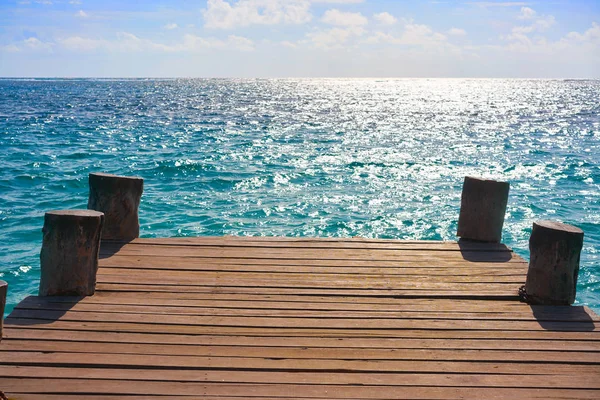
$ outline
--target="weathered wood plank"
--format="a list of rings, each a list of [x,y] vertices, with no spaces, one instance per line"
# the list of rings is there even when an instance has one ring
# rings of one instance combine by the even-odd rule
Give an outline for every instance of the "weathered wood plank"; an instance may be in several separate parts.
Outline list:
[[[175,325],[144,323],[108,322],[89,321],[82,324],[80,321],[48,320],[21,318],[7,318],[5,328],[20,328],[46,330],[67,330],[109,332],[147,333],[181,335],[209,335],[232,336],[248,335],[263,337],[313,337],[336,338],[426,338],[503,339],[538,339],[590,341],[598,341],[598,331],[583,331],[517,330],[480,330],[468,329],[442,330],[418,328],[414,329],[330,329],[285,327],[279,328],[271,327],[267,329],[263,327],[183,325]]]
[[[460,269],[447,267],[430,268],[413,266],[409,267],[338,267],[321,267],[289,265],[285,266],[269,265],[191,263],[184,265],[179,263],[175,264],[149,265],[143,263],[139,262],[129,264],[112,263],[113,265],[101,262],[102,272],[110,273],[114,270],[123,270],[132,272],[141,271],[148,273],[157,273],[156,270],[162,270],[166,273],[175,272],[196,272],[249,273],[262,273],[285,276],[304,275],[309,274],[314,275],[341,276],[345,275],[358,276],[368,276],[372,275],[387,276],[400,276],[406,279],[432,279],[449,280],[474,278],[489,279],[503,278],[510,279],[518,278],[521,282],[524,273],[526,273],[526,265],[513,263],[509,266],[497,269],[472,267]]]
[[[418,374],[370,373],[350,374],[342,373],[286,372],[238,371],[234,374],[230,371],[207,370],[200,372],[192,370],[178,370],[166,369],[162,370],[142,369],[112,369],[60,367],[55,368],[39,367],[24,367],[19,369],[0,366],[0,377],[13,378],[37,378],[46,379],[50,378],[71,379],[108,379],[117,380],[198,382],[268,384],[354,385],[393,386],[423,386],[456,387],[462,386],[479,387],[547,388],[574,389],[600,389],[600,381],[591,379],[589,375],[575,376],[566,380],[564,374],[542,376],[533,374],[519,375],[518,379],[513,375],[461,374]]]
[[[297,260],[311,259],[326,260],[349,260],[384,261],[394,261],[429,260],[442,262],[446,260],[460,261],[465,260],[484,262],[521,262],[522,259],[507,251],[502,252],[494,251],[438,251],[434,252],[423,250],[408,251],[381,249],[348,249],[330,248],[317,251],[311,249],[295,248],[272,248],[250,247],[243,248],[233,247],[205,246],[201,247],[187,246],[159,246],[138,244],[134,246],[126,246],[110,249],[103,247],[100,251],[101,256],[112,256],[116,255],[170,257],[184,258],[188,257],[205,258],[223,258]]]
[[[242,265],[286,267],[291,266],[305,267],[309,266],[333,268],[345,267],[390,268],[438,268],[442,269],[455,268],[457,272],[465,273],[469,268],[486,269],[492,271],[497,271],[503,268],[527,268],[527,264],[524,260],[514,257],[506,262],[494,262],[490,260],[485,262],[463,259],[436,260],[432,259],[390,260],[357,260],[301,259],[253,258],[249,259],[239,258],[205,257],[161,257],[141,255],[117,255],[99,259],[99,266],[125,266],[140,265],[146,268],[161,268],[167,265],[174,265],[181,269],[187,269],[195,267],[201,268],[205,265],[213,266],[230,265],[238,266]]]
[[[138,245],[160,245],[193,246],[247,247],[281,247],[286,248],[290,247],[318,249],[336,248],[341,249],[349,248],[368,249],[424,250],[461,251],[512,251],[506,245],[499,243],[490,243],[470,241],[432,241],[381,239],[353,238],[305,238],[283,237],[265,237],[255,236],[251,237],[233,236],[211,237],[152,238],[137,238],[128,242],[103,240],[102,247],[109,248]]]
[[[203,286],[216,287],[214,286],[289,288],[331,289],[335,290],[341,288],[352,290],[374,290],[378,289],[389,290],[407,290],[411,289],[437,291],[441,292],[449,290],[468,290],[482,293],[508,289],[513,291],[517,290],[521,281],[516,279],[482,282],[466,282],[418,280],[408,281],[402,278],[387,276],[350,277],[346,276],[340,279],[331,276],[313,277],[309,279],[299,277],[271,276],[267,274],[244,277],[234,274],[191,272],[177,274],[173,271],[170,273],[151,275],[147,273],[129,272],[120,273],[112,269],[110,273],[102,272],[97,274],[97,282],[112,283],[156,285]]]
[[[132,269],[124,267],[117,268],[113,267],[101,270],[99,274],[108,276],[143,277],[153,274],[165,278],[174,279],[180,282],[193,281],[200,281],[208,279],[220,279],[251,280],[256,279],[273,281],[282,280],[307,283],[307,272],[279,271],[261,271],[217,270],[164,270],[158,273],[152,269]],[[446,275],[440,276],[413,273],[408,275],[410,281],[434,283],[512,283],[517,284],[522,283],[522,274],[488,276],[469,275],[454,276],[450,277]],[[330,282],[336,285],[344,284],[346,282],[360,282],[364,280],[374,281],[383,280],[394,282],[403,282],[407,281],[407,275],[397,274],[388,274],[383,271],[376,273],[363,272],[359,274],[335,273],[322,273],[314,272],[310,273],[310,282]]]
[[[229,302],[216,307],[209,304],[190,306],[170,306],[156,302],[152,305],[129,305],[119,302],[115,304],[90,303],[82,302],[73,303],[65,302],[52,302],[45,298],[27,298],[14,309],[24,310],[72,311],[169,315],[230,316],[304,317],[321,318],[360,318],[435,319],[480,320],[510,320],[587,322],[593,320],[593,315],[589,314],[585,307],[566,307],[567,310],[553,310],[546,307],[536,306],[519,310],[514,309],[506,311],[461,312],[429,310],[414,306],[412,310],[400,310],[389,307],[384,311],[376,307],[354,307],[350,304],[344,304],[344,307],[322,307],[314,310],[314,304],[308,303],[301,303],[285,307],[273,307],[273,303],[263,304],[246,303],[238,304]]]
[[[527,262],[502,245],[467,242],[406,242],[360,239],[228,238],[136,239],[129,243],[103,242],[96,296],[84,298],[62,297],[48,298],[30,297],[17,306],[5,324],[4,340],[0,344],[0,386],[14,398],[71,398],[86,399],[167,397],[205,400],[262,399],[370,399],[409,398],[421,399],[472,398],[600,398],[600,337],[598,316],[585,307],[532,307],[515,301],[527,270]]]
[[[531,350],[526,351],[504,350],[432,349],[378,349],[309,347],[293,346],[288,347],[258,346],[215,346],[130,344],[112,343],[96,343],[93,347],[86,343],[50,341],[9,340],[0,347],[0,356],[5,352],[46,352],[110,354],[154,355],[192,357],[237,357],[256,358],[318,360],[323,359],[408,361],[412,360],[433,361],[441,359],[447,361],[512,362],[521,363],[525,360],[530,363],[551,363],[600,364],[600,352],[545,351]]]
[[[92,322],[120,322],[150,324],[167,324],[193,326],[211,326],[277,328],[360,329],[425,329],[448,330],[515,330],[532,331],[545,330],[568,331],[594,331],[600,336],[599,323],[594,321],[548,321],[543,324],[537,321],[459,320],[379,318],[344,318],[326,319],[310,317],[299,318],[295,317],[262,317],[246,316],[242,317],[181,315],[164,315],[98,312],[59,311],[45,310],[24,310],[16,308],[11,314],[6,323],[8,326],[12,318],[25,318],[52,321],[58,320],[65,321]]]
[[[437,338],[409,337],[390,338],[380,337],[308,337],[298,336],[294,337],[258,336],[246,335],[242,336],[190,335],[178,335],[100,331],[53,330],[47,329],[15,329],[7,328],[3,339],[8,340],[48,340],[72,342],[101,343],[167,344],[177,344],[211,346],[254,346],[295,347],[359,348],[368,349],[372,348],[405,349],[457,349],[508,350],[569,351],[600,352],[600,340],[593,341],[544,338],[528,339],[514,339],[507,337],[497,337],[492,335],[488,338],[470,339],[460,336],[453,338]]]
[[[163,369],[167,368],[245,370],[260,370],[342,372],[370,372],[453,373],[502,374],[530,374],[534,366],[539,366],[539,362],[514,362],[465,360],[457,361],[422,360],[386,360],[318,359],[241,357],[195,356],[178,356],[135,354],[114,354],[94,353],[93,357],[88,353],[32,352],[18,352],[9,351],[1,353],[4,365],[50,366],[61,365],[98,368],[102,366],[111,367],[146,368]],[[600,364],[545,363],[543,368],[539,375],[565,374],[565,370],[570,374],[600,374]]]
[[[236,396],[243,397],[270,396],[287,398],[293,393],[295,398],[316,397],[339,399],[388,399],[398,397],[398,387],[392,386],[344,385],[243,384],[212,383],[206,382],[163,382],[145,381],[143,385],[135,384],[137,381],[68,379],[6,378],[3,383],[8,391],[14,391],[18,393],[63,393],[66,386],[73,393],[89,394],[90,392],[112,394],[135,394],[139,395],[161,393],[169,393],[173,395],[208,396]],[[475,398],[479,396],[492,399],[519,398],[535,398],[539,399],[564,398],[597,399],[600,392],[596,390],[554,389],[476,388],[412,387],[402,387],[402,397],[410,399],[454,399]]]

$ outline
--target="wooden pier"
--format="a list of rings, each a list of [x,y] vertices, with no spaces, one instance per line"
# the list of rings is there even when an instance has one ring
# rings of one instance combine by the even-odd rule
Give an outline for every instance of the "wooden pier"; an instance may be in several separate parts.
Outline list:
[[[5,321],[0,350],[0,388],[9,399],[146,399],[150,398],[223,400],[244,399],[535,399],[600,399],[600,337],[598,317],[585,306],[532,306],[518,301],[518,288],[526,282],[527,262],[499,243],[402,241],[354,239],[222,238],[136,239],[128,243],[102,241],[95,295],[87,297],[29,297],[22,301]]]

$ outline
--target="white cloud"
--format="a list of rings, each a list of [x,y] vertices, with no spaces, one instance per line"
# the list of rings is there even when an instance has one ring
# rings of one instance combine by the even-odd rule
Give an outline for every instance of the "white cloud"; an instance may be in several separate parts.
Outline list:
[[[528,20],[529,19],[533,19],[536,15],[537,14],[536,11],[528,7],[522,7],[520,11],[520,13],[518,17],[520,19]]]
[[[68,50],[77,51],[91,51],[102,48],[110,49],[110,42],[106,40],[100,39],[95,39],[85,38],[78,36],[73,36],[64,39],[60,39],[58,42],[62,47]]]
[[[234,3],[223,0],[208,0],[207,7],[203,12],[206,27],[216,29],[232,29],[252,25],[296,24],[302,24],[311,20],[312,16],[309,11],[310,6],[310,2],[303,0],[240,0]]]
[[[591,27],[582,34],[575,32],[571,32],[567,34],[566,39],[581,43],[582,42],[595,43],[600,44],[600,25],[594,22]]]
[[[240,36],[230,35],[227,40],[224,44],[224,46],[231,46],[235,49],[242,51],[254,51],[254,45],[253,41],[247,38]]]
[[[21,50],[19,47],[14,44],[10,44],[10,45],[1,46],[0,49],[0,50],[8,52],[20,52]]]
[[[454,27],[445,32],[449,35],[456,36],[464,36],[467,34],[465,30],[460,28],[456,28]]]
[[[34,50],[38,50],[51,51],[53,46],[53,43],[43,42],[36,38],[32,37],[29,38],[23,41],[24,45],[28,48]]]
[[[551,41],[544,37],[538,35],[533,37],[528,36],[527,34],[536,30],[532,27],[519,27],[513,28],[512,33],[504,38],[509,42],[500,49],[504,49],[514,53],[521,53],[543,55],[559,59],[563,59],[566,57],[582,57],[593,63],[592,59],[596,59],[595,63],[600,63],[600,54],[597,50],[600,45],[600,25],[593,23],[591,27],[582,33],[576,32],[571,32],[556,41]]]
[[[70,0],[69,3],[69,4],[76,5],[81,5],[82,3],[82,1],[78,0]]]
[[[30,37],[24,40],[6,45],[0,47],[1,50],[14,53],[24,51],[33,51],[52,52],[55,45],[54,43],[41,41],[40,39],[34,37]]]
[[[551,15],[538,15],[536,11],[528,7],[522,7],[520,13],[517,18],[522,20],[529,21],[530,25],[513,27],[511,31],[512,33],[506,37],[508,40],[512,40],[521,43],[529,42],[527,35],[534,32],[542,32],[550,28],[555,22],[555,17]]]
[[[343,12],[336,9],[332,9],[326,11],[321,19],[324,23],[336,26],[362,26],[367,24],[368,22],[367,18],[362,15],[361,13]]]
[[[551,15],[547,15],[549,16],[543,16],[539,18],[536,19],[534,25],[537,30],[545,30],[551,27],[555,22],[555,17]]]
[[[167,30],[173,30],[178,28],[178,25],[175,23],[170,23],[163,26],[163,28]]]
[[[367,43],[388,43],[392,44],[425,47],[435,46],[446,43],[447,37],[440,33],[435,31],[427,25],[411,23],[408,23],[404,28],[403,32],[398,36],[393,35],[381,32],[377,32],[366,40]]]
[[[344,28],[333,28],[326,30],[308,33],[306,36],[310,40],[314,47],[324,49],[337,48],[341,47],[347,43],[353,38],[358,37],[364,34],[365,30],[357,26]]]
[[[196,52],[204,50],[216,49],[246,51],[250,51],[254,50],[254,43],[249,39],[244,37],[233,35],[228,36],[226,40],[208,37],[207,38],[189,34],[184,35],[180,42],[169,44],[160,43],[147,39],[141,38],[127,32],[119,32],[114,40],[86,38],[78,36],[74,36],[59,40],[58,43],[63,49],[71,51],[80,52],[108,51],[111,52],[166,52],[170,53],[181,52]]]
[[[373,17],[377,22],[383,25],[392,25],[396,23],[398,19],[394,17],[394,16],[387,12],[381,12],[383,13],[374,14]]]
[[[82,10],[79,10],[75,15],[76,17],[83,18],[88,18],[89,16],[90,15]]]
[[[283,41],[279,43],[281,46],[294,49],[298,47],[297,44],[294,43],[289,41]]]

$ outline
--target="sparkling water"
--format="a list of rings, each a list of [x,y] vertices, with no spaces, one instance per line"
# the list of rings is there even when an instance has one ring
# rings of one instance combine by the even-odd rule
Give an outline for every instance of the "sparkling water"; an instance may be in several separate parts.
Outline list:
[[[403,79],[247,79],[106,80],[0,79],[0,278],[9,282],[7,313],[25,296],[36,293],[39,280],[39,255],[44,212],[52,209],[86,208],[88,192],[87,178],[90,171],[142,176],[146,183],[140,211],[141,237],[236,235],[396,238],[401,239],[455,240],[463,177],[469,175],[511,181],[511,190],[502,241],[526,258],[532,221],[548,218],[576,225],[585,231],[577,301],[600,310],[600,80]]]

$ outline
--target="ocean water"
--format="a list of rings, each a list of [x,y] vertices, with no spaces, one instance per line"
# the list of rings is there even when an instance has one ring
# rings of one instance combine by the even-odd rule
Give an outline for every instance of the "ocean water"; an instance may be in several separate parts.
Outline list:
[[[0,278],[9,282],[7,313],[25,296],[36,293],[39,280],[39,254],[44,211],[87,207],[87,173],[96,171],[144,177],[146,183],[140,211],[142,237],[218,235],[264,235],[455,240],[463,177],[471,175],[510,181],[511,191],[502,240],[527,259],[532,221],[549,218],[580,226],[585,232],[578,287],[578,303],[600,309],[600,80],[400,79],[248,79],[104,80],[4,79],[0,83]]]

